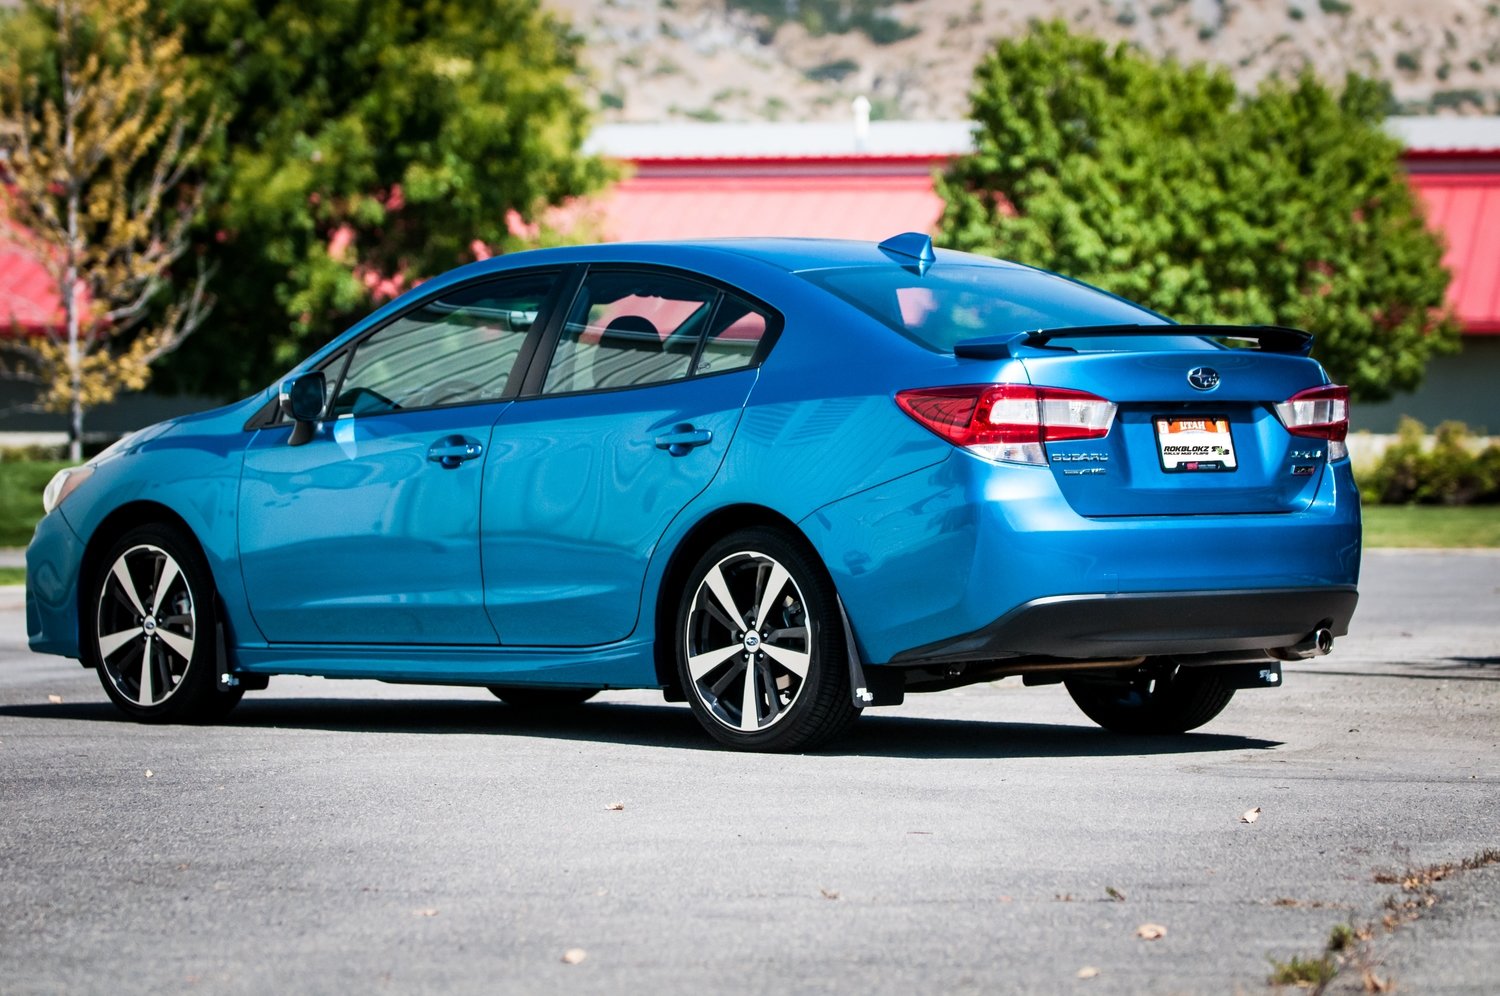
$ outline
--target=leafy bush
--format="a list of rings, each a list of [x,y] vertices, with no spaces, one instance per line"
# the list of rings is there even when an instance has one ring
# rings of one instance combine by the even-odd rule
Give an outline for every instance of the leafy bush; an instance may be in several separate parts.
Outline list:
[[[1072,276],[1187,322],[1293,325],[1317,331],[1316,357],[1360,401],[1374,401],[1420,385],[1430,355],[1455,349],[1460,329],[1447,304],[1442,244],[1427,226],[1402,164],[1400,145],[1383,130],[1390,90],[1383,84],[1353,76],[1334,89],[1310,73],[1264,83],[1252,94],[1241,93],[1226,69],[1152,58],[1137,48],[1075,33],[1065,21],[1034,25],[1026,37],[999,39],[976,71],[971,98],[975,151],[952,160],[936,187],[946,203],[938,237],[946,247],[1002,256]]]
[[[911,37],[921,31],[918,26],[905,24],[887,13],[895,0],[804,0],[798,3],[789,3],[784,0],[729,0],[728,7],[764,17],[772,30],[789,21],[799,22],[811,35],[843,34],[853,31],[862,32],[876,45],[887,45]]]
[[[809,80],[838,82],[859,71],[859,64],[852,59],[844,58],[835,61],[827,62],[807,70],[803,73]]]
[[[55,473],[67,464],[62,461],[48,461],[8,460],[0,464],[0,546],[9,547],[25,546],[30,540],[36,523],[43,515],[41,499],[42,491]]]
[[[1367,474],[1362,475],[1361,488],[1367,498],[1386,504],[1413,503],[1455,505],[1500,502],[1500,444],[1492,444],[1480,452],[1475,451],[1472,434],[1464,423],[1453,421],[1444,422],[1435,429],[1433,446],[1425,446],[1425,427],[1414,419],[1404,418],[1399,428],[1398,438]]]

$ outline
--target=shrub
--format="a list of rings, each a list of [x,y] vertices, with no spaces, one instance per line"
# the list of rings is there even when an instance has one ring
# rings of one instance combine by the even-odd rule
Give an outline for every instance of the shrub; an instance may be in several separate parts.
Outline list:
[[[1428,504],[1460,505],[1500,501],[1500,444],[1493,444],[1476,453],[1472,434],[1464,423],[1449,420],[1436,428],[1432,447],[1425,446],[1425,426],[1413,419],[1404,417],[1399,428],[1398,438],[1367,474],[1362,475],[1361,489],[1369,499],[1385,504],[1423,503]]]
[[[852,59],[844,58],[838,60],[825,63],[806,70],[803,74],[810,80],[820,82],[827,81],[838,82],[859,71],[859,64]]]

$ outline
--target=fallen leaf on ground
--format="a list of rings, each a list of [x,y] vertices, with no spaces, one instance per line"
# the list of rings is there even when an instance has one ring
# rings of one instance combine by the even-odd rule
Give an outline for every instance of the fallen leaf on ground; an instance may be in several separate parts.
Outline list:
[[[1157,940],[1165,936],[1167,932],[1167,928],[1162,925],[1151,923],[1145,923],[1138,927],[1136,933],[1140,939],[1151,941]]]
[[[623,811],[625,807],[623,802],[613,802],[606,805],[606,811]]]
[[[1391,980],[1389,976],[1383,979],[1367,968],[1363,970],[1362,981],[1364,992],[1369,993],[1385,993],[1391,991]]]
[[[576,965],[584,961],[587,957],[587,953],[584,949],[578,948],[571,948],[564,952],[560,959],[564,964]]]
[[[829,890],[825,888],[820,888],[820,892],[825,899],[836,900],[840,898],[840,892]]]
[[[47,699],[50,704],[62,704],[63,700],[61,696],[56,694],[48,694]]]
[[[1255,807],[1244,812],[1240,817],[1240,822],[1248,824],[1252,824],[1257,821],[1261,813],[1261,807]]]
[[[1127,897],[1123,891],[1119,890],[1112,886],[1106,886],[1106,893],[1112,900],[1124,902]]]
[[[1085,980],[1094,978],[1100,974],[1100,970],[1092,966],[1085,966],[1076,973],[1077,978]]]
[[[439,911],[434,908],[425,908],[421,909],[413,910],[413,915],[423,917],[434,917],[438,915]]]

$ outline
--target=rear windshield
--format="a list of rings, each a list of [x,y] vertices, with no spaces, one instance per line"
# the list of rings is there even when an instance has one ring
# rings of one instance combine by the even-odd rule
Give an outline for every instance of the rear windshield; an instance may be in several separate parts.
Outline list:
[[[802,271],[797,275],[843,299],[895,331],[934,351],[949,353],[958,341],[1034,330],[1109,325],[1170,325],[1167,321],[1149,310],[1064,278],[1030,269],[939,264],[921,276],[905,268],[887,265]],[[1195,336],[1142,336],[1138,334],[1059,340],[1055,346],[1074,351],[1095,351],[1219,348],[1214,342]]]

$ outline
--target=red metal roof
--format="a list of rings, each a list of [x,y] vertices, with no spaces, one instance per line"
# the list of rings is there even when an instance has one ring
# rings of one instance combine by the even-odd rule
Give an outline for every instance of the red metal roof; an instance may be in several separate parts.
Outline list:
[[[935,227],[943,206],[926,172],[915,175],[677,176],[636,176],[625,181],[598,203],[606,238],[625,241],[747,236],[816,236],[878,241],[903,230],[928,231]]]
[[[48,272],[29,251],[8,237],[12,223],[0,217],[0,335],[18,331],[24,334],[38,334],[61,325],[63,320],[61,302],[55,282]]]
[[[1412,173],[1411,180],[1426,206],[1430,223],[1444,234],[1448,245],[1444,260],[1453,275],[1448,297],[1468,334],[1500,334],[1500,172],[1482,173],[1435,173]]]

